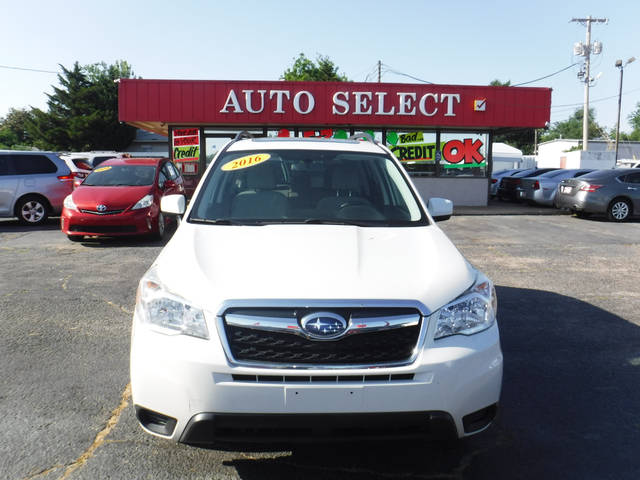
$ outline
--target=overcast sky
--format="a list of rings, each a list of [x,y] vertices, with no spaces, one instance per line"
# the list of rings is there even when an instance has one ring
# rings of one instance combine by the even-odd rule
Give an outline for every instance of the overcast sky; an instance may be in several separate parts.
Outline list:
[[[19,69],[59,71],[59,63],[70,69],[76,60],[82,65],[100,62],[112,63],[120,59],[130,62],[137,76],[150,79],[204,79],[277,80],[301,51],[314,60],[318,54],[328,56],[350,80],[377,81],[377,60],[383,63],[382,82],[419,83],[403,74],[437,84],[485,85],[495,79],[519,84],[543,77],[578,63],[558,74],[527,85],[553,88],[551,122],[564,120],[583,104],[584,86],[576,79],[583,58],[573,56],[573,43],[585,40],[586,28],[569,20],[589,16],[609,19],[608,24],[592,24],[592,40],[603,42],[602,54],[592,57],[592,77],[599,77],[589,92],[598,123],[611,129],[616,125],[620,72],[614,65],[617,59],[639,58],[624,69],[621,130],[630,130],[626,118],[640,100],[640,0],[593,1],[460,1],[346,0],[296,1],[240,0],[222,1],[156,0],[64,1],[1,0],[3,21],[0,30],[0,117],[11,108],[46,107],[47,95],[57,83],[56,74]]]

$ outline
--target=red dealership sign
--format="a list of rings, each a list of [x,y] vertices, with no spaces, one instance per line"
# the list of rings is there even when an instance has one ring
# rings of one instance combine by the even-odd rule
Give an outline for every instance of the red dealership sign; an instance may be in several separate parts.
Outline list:
[[[119,86],[119,119],[146,129],[150,126],[160,128],[163,124],[228,126],[232,125],[340,127],[345,125],[368,127],[437,127],[465,129],[522,128],[543,128],[550,118],[551,89],[545,88],[410,84],[331,82],[235,81],[204,81],[121,79]]]

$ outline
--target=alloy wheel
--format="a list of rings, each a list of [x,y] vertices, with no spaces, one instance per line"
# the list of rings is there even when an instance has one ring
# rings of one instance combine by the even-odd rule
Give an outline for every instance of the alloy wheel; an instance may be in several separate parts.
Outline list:
[[[613,220],[619,221],[623,221],[629,216],[630,210],[629,206],[627,202],[623,200],[619,200],[612,204],[610,208],[610,213]]]
[[[42,221],[46,214],[46,209],[42,203],[32,200],[24,203],[21,209],[21,216],[26,222],[31,223],[38,223]]]

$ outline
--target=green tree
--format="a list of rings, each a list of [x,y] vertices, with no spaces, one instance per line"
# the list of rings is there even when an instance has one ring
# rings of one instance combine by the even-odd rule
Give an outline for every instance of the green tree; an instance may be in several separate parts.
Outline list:
[[[492,86],[511,86],[511,81],[509,80],[505,82],[503,82],[498,79],[493,79],[495,80],[491,81],[489,85]]]
[[[27,130],[32,137],[36,146],[47,149],[80,151],[85,150],[122,150],[130,144],[135,135],[135,128],[118,122],[118,90],[116,80],[120,78],[131,78],[134,73],[126,61],[119,61],[112,65],[108,65],[103,62],[82,67],[76,62],[71,70],[61,65],[62,73],[58,75],[59,87],[53,87],[53,93],[48,95],[48,112],[34,108],[32,120],[27,123]]]
[[[309,59],[301,52],[300,55],[295,59],[292,67],[286,70],[281,77],[282,80],[289,81],[350,81],[346,76],[338,74],[338,68],[327,56],[318,55],[315,63]]]
[[[629,141],[640,141],[640,102],[636,104],[636,109],[627,117],[633,130],[629,133],[620,132],[620,140]]]
[[[571,117],[563,121],[555,122],[548,131],[539,139],[543,142],[560,138],[569,139],[583,139],[583,108],[578,108]],[[595,111],[589,108],[589,114],[588,133],[589,139],[597,139],[602,137],[603,128],[599,126],[595,120]]]
[[[27,122],[31,120],[32,116],[32,112],[25,109],[17,109],[11,108],[5,117],[0,119],[0,148],[25,148],[31,146],[31,139],[27,131]]]

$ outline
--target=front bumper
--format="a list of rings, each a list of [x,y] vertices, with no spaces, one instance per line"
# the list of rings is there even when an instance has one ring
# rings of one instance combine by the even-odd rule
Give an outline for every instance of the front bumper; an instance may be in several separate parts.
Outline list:
[[[133,401],[143,428],[150,433],[186,443],[213,443],[219,441],[271,441],[307,437],[315,439],[324,432],[331,434],[351,432],[352,436],[403,435],[430,434],[445,429],[460,438],[484,429],[492,419],[500,396],[503,364],[497,324],[483,332],[469,336],[458,335],[427,343],[412,364],[406,366],[369,369],[285,369],[232,366],[225,356],[215,322],[207,321],[211,339],[206,340],[185,336],[168,336],[155,332],[140,323],[135,313],[131,351],[131,376]]]
[[[121,213],[100,215],[96,214],[73,211],[66,208],[63,209],[61,219],[61,229],[63,233],[67,235],[90,236],[113,236],[136,235],[145,235],[150,234],[157,230],[157,224],[158,210],[156,206],[153,207],[135,210],[125,210]]]

